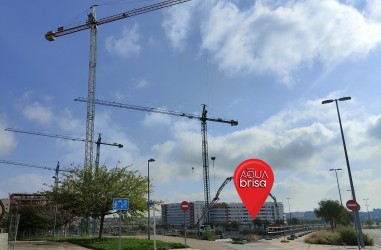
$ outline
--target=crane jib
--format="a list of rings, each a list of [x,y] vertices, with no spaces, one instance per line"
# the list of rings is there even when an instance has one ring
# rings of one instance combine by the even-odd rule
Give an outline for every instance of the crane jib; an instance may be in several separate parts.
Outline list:
[[[54,41],[58,37],[77,32],[91,28],[91,25],[100,25],[116,21],[122,19],[142,14],[156,10],[161,9],[182,3],[187,2],[192,0],[169,0],[161,2],[129,11],[99,19],[98,21],[94,19],[92,22],[87,22],[81,25],[76,26],[72,27],[67,27],[61,26],[56,30],[48,31],[45,35],[46,40],[50,41]]]
[[[95,104],[107,106],[123,108],[142,111],[159,113],[164,114],[177,116],[186,117],[192,119],[196,119],[208,121],[226,123],[231,125],[232,126],[236,126],[238,125],[238,121],[232,120],[225,120],[221,118],[205,117],[198,115],[191,114],[177,111],[172,111],[164,109],[140,106],[136,105],[126,104],[95,99],[94,102]],[[84,102],[88,102],[88,98],[79,97],[74,99],[75,101]]]

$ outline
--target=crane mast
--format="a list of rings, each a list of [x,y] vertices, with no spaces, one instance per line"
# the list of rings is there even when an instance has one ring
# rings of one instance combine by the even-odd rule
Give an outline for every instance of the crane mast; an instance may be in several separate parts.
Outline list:
[[[228,120],[220,118],[207,117],[206,105],[204,103],[203,107],[202,116],[198,115],[175,111],[171,111],[159,108],[154,108],[135,105],[125,104],[107,101],[95,99],[94,102],[96,104],[107,106],[136,110],[141,111],[152,112],[170,115],[184,117],[192,119],[197,119],[201,121],[202,148],[203,173],[204,187],[204,192],[205,208],[207,212],[205,219],[205,223],[210,222],[210,214],[208,209],[210,201],[210,190],[209,167],[208,152],[207,129],[207,121],[217,122],[230,124],[232,126],[237,126],[239,121],[232,120]],[[76,101],[88,103],[89,99],[79,97],[74,100]]]
[[[202,155],[203,167],[204,189],[204,197],[205,207],[207,208],[209,207],[210,195],[210,189],[209,168],[208,148],[207,133],[207,123],[206,121],[207,117],[207,113],[206,106],[204,103],[202,112],[201,123],[202,145]],[[208,209],[205,217],[205,221],[206,223],[210,221],[210,214]]]
[[[94,123],[95,119],[95,103],[94,103],[96,88],[96,75],[97,53],[97,30],[98,26],[107,23],[142,14],[174,5],[190,1],[191,0],[168,0],[158,3],[146,6],[129,11],[96,20],[95,5],[91,6],[91,10],[88,16],[87,22],[78,26],[68,27],[61,26],[57,30],[49,31],[45,34],[45,38],[49,41],[54,41],[57,37],[77,32],[88,29],[90,29],[90,43],[89,62],[88,85],[88,97],[86,121],[86,135],[85,148],[84,167],[91,167],[93,162]]]
[[[94,128],[95,114],[95,105],[94,103],[96,87],[96,70],[97,48],[97,25],[95,13],[95,6],[91,6],[91,11],[88,17],[88,22],[90,25],[90,44],[89,61],[88,84],[88,96],[89,102],[87,103],[86,130],[85,154],[84,163],[84,167],[92,167],[93,151]]]

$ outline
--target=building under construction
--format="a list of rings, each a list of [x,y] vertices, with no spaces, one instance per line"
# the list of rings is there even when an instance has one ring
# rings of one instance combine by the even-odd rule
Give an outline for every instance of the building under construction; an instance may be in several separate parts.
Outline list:
[[[44,195],[36,193],[13,193],[9,195],[10,207],[11,209],[14,208],[18,209],[23,206],[40,205],[45,205],[48,201]]]

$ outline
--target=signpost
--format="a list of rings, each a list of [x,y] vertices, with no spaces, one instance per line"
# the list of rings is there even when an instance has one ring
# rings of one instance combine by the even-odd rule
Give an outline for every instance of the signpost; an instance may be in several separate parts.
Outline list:
[[[356,200],[348,200],[346,203],[346,207],[354,213],[354,216],[356,216],[356,211],[357,213],[360,209],[360,205],[357,202]],[[360,240],[359,229],[358,231],[357,221],[355,217],[355,226],[357,238],[358,245],[358,249],[360,250],[361,246]]]
[[[358,201],[352,200],[348,200],[346,203],[346,207],[350,210],[354,212],[356,212],[360,210],[360,205],[356,202]]]
[[[189,203],[187,201],[183,201],[180,206],[184,213],[184,242],[186,246],[186,223],[185,214],[189,209]]]
[[[113,201],[113,210],[124,211],[129,210],[129,200],[126,198],[114,198]]]
[[[183,201],[181,204],[181,209],[185,212],[189,210],[189,203],[187,201]]]
[[[122,212],[120,211],[125,211],[129,210],[129,200],[126,198],[114,198],[113,201],[113,210],[118,210],[119,214],[119,245],[118,249],[121,250],[121,222]]]

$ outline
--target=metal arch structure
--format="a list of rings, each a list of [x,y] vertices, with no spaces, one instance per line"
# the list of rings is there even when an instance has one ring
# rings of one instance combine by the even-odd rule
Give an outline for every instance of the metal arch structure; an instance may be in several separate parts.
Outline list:
[[[113,102],[95,99],[95,104],[113,107],[123,108],[141,111],[152,112],[169,115],[184,117],[191,119],[196,119],[201,121],[202,147],[203,174],[204,182],[204,192],[205,208],[208,208],[210,205],[210,191],[209,168],[208,150],[207,135],[207,121],[217,122],[222,123],[230,124],[232,126],[238,126],[238,121],[219,118],[209,117],[207,115],[206,105],[204,103],[203,108],[202,115],[199,115],[181,112],[176,111],[172,111],[160,108],[154,108],[135,105]],[[75,99],[75,101],[84,102],[88,102],[89,100],[85,98],[79,97]],[[208,213],[205,219],[206,223],[210,221],[210,217]]]
[[[93,153],[94,132],[95,110],[95,103],[94,103],[96,88],[96,75],[97,53],[97,32],[98,26],[104,24],[120,20],[126,18],[142,14],[174,5],[190,1],[191,0],[166,0],[158,3],[139,8],[129,11],[96,20],[95,5],[91,6],[91,10],[86,23],[75,26],[61,26],[55,30],[49,31],[45,34],[45,38],[49,41],[53,41],[58,37],[90,29],[90,44],[89,61],[88,84],[88,99],[86,121],[86,134],[85,149],[84,166],[92,167]]]

